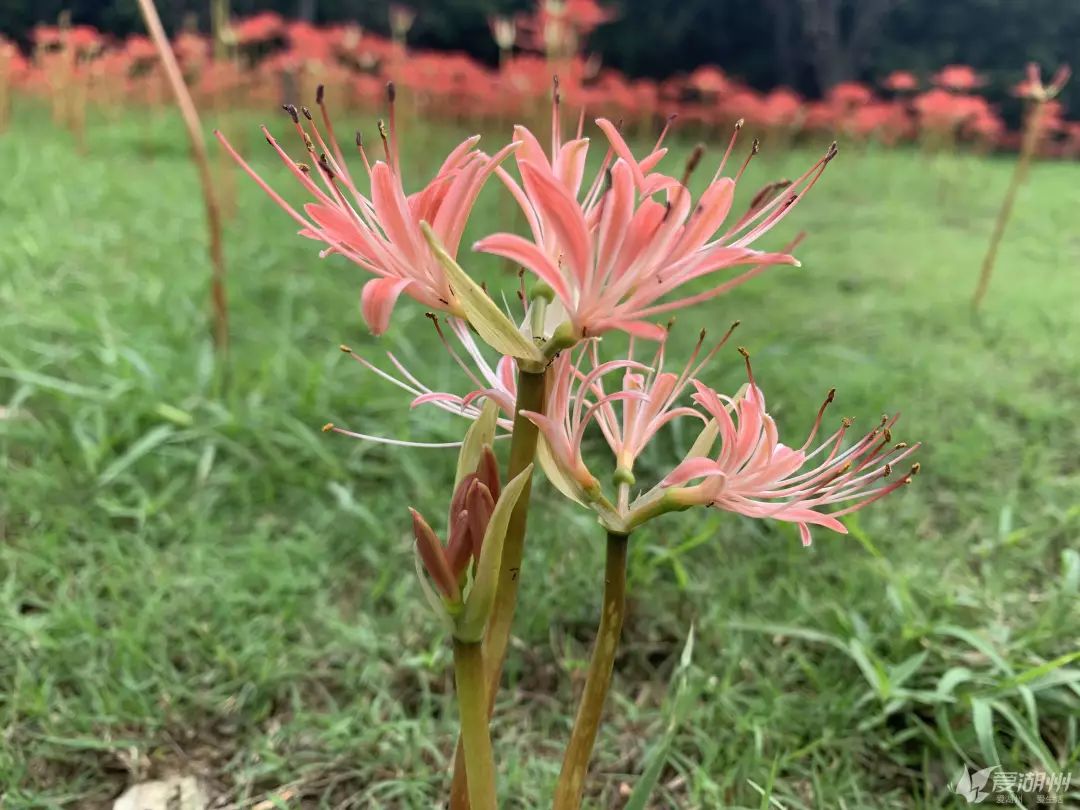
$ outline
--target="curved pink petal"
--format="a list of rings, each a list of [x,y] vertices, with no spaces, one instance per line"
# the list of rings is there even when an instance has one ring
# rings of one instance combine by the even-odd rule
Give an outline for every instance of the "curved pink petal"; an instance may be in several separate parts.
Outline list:
[[[568,310],[573,308],[575,302],[560,271],[546,254],[532,242],[514,234],[500,233],[483,238],[474,244],[473,250],[492,254],[504,257],[528,269],[550,286]]]
[[[768,516],[769,517],[787,522],[798,522],[825,527],[841,534],[848,534],[846,526],[833,516],[810,509],[798,508],[784,510]]]
[[[369,258],[375,254],[369,244],[367,235],[357,221],[340,209],[316,203],[309,203],[304,206],[305,212],[311,219],[325,234],[315,237],[326,241],[327,234],[331,241],[343,243]]]
[[[436,174],[436,177],[443,176],[458,168],[467,158],[469,153],[477,144],[481,139],[481,135],[475,135],[469,137],[456,147],[447,157]]]
[[[625,332],[635,337],[653,341],[661,341],[667,336],[667,330],[662,326],[646,321],[622,319],[607,319],[596,322],[593,326],[594,332],[601,332],[613,329]]]
[[[713,459],[702,457],[687,458],[678,465],[663,479],[662,486],[678,486],[694,479],[723,474],[723,471]]]
[[[655,150],[644,158],[639,163],[640,169],[647,174],[664,158],[668,151],[666,147]]]
[[[553,166],[553,173],[575,199],[579,193],[583,178],[589,143],[589,138],[581,138],[566,142],[560,149]]]
[[[543,165],[547,163],[548,159],[546,152],[537,139],[528,128],[517,124],[513,129],[513,140],[521,142],[521,146],[517,152],[516,159],[519,165],[525,161],[538,165]]]
[[[713,184],[702,194],[696,207],[681,236],[677,248],[678,254],[672,257],[677,259],[702,247],[719,229],[728,216],[734,199],[735,183],[731,178],[723,177]]]
[[[488,179],[507,157],[520,146],[516,141],[504,147],[492,157],[486,159],[479,155],[473,166],[466,167],[459,176],[455,177],[437,217],[431,224],[451,256],[456,256],[464,229],[481,190]],[[451,212],[449,217],[443,216],[446,211]]]
[[[595,283],[603,283],[613,271],[617,254],[624,241],[634,213],[633,183],[629,166],[621,159],[616,161],[611,170],[611,188],[603,199],[600,223],[597,239],[598,244]]]
[[[645,186],[645,175],[629,147],[615,126],[607,119],[601,118],[596,120],[597,125],[609,140],[612,150],[630,166],[636,187],[640,190]]]
[[[520,411],[524,416],[534,423],[543,435],[549,446],[556,461],[576,482],[585,487],[591,486],[595,481],[582,462],[577,448],[572,445],[562,424],[550,417],[532,411]]]
[[[420,273],[418,262],[421,255],[419,230],[416,222],[411,221],[411,216],[399,180],[387,164],[380,161],[373,166],[371,183],[372,189],[372,202],[380,225],[385,233],[388,240],[416,274]]]
[[[373,335],[381,335],[388,327],[390,317],[397,300],[402,292],[413,282],[409,279],[389,278],[379,278],[368,281],[363,288],[361,298],[361,308],[364,319]]]
[[[591,242],[580,204],[570,195],[569,191],[553,178],[549,171],[524,161],[521,166],[522,178],[533,188],[530,197],[543,222],[553,230],[566,261],[579,284],[583,284],[587,278],[591,264]]]
[[[462,406],[466,404],[462,397],[450,393],[440,392],[429,392],[418,396],[413,399],[410,404],[410,408],[415,408],[421,405],[431,403],[445,403]]]

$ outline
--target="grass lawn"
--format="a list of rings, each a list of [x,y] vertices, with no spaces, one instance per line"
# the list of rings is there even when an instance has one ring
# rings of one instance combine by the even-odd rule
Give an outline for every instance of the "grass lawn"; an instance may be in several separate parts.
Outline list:
[[[325,261],[255,186],[234,175],[237,205],[227,230],[233,345],[227,381],[217,370],[207,331],[207,272],[201,200],[177,123],[168,117],[93,124],[84,156],[39,113],[25,111],[0,144],[0,507],[0,797],[4,808],[106,807],[129,781],[177,771],[200,774],[231,808],[285,795],[278,806],[431,808],[443,797],[456,726],[448,644],[426,608],[414,578],[406,505],[436,516],[444,510],[454,451],[389,449],[319,432],[327,420],[369,433],[440,442],[460,438],[461,421],[408,407],[404,396],[337,351],[339,342],[380,357],[358,314],[362,273],[337,258]],[[786,440],[800,443],[827,388],[839,388],[832,416],[854,415],[862,425],[902,408],[898,439],[923,441],[922,473],[906,491],[848,519],[848,537],[820,531],[806,550],[791,527],[700,511],[658,520],[632,538],[630,618],[590,782],[590,808],[617,807],[657,753],[653,746],[674,720],[654,807],[894,808],[959,806],[948,790],[963,762],[1013,771],[1080,771],[1080,229],[1080,165],[1039,164],[1022,191],[983,313],[973,318],[968,302],[1012,160],[843,149],[822,182],[779,231],[778,242],[807,229],[802,269],[778,268],[722,299],[680,316],[672,358],[682,356],[702,325],[721,332],[735,317]],[[542,482],[537,488],[514,645],[494,727],[504,807],[542,808],[551,792],[598,610],[603,540],[597,525]],[[441,353],[420,308],[403,302],[384,343],[433,386],[467,390]],[[412,128],[404,137],[406,159],[425,179],[461,132]],[[744,195],[777,175],[796,175],[818,152],[758,158],[741,187]],[[663,471],[689,439],[675,431],[650,451],[638,480]],[[705,381],[732,391],[744,380],[735,348],[722,353]],[[474,219],[511,228],[508,199],[490,187]],[[672,681],[690,627],[696,628],[692,664]],[[252,123],[245,150],[273,166]],[[498,263],[462,257],[497,281]]]

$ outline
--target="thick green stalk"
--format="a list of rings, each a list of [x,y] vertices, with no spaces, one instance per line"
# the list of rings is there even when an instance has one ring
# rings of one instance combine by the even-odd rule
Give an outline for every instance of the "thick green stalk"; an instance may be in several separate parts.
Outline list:
[[[494,761],[489,731],[486,680],[480,642],[464,642],[454,639],[455,678],[465,765],[468,775],[468,793],[472,810],[496,810],[496,785]]]
[[[494,604],[484,640],[483,655],[487,686],[488,716],[492,711],[502,672],[516,605],[531,489],[531,480],[525,486],[511,515],[504,543]],[[507,480],[512,479],[534,461],[539,431],[530,420],[521,415],[521,411],[544,412],[546,379],[544,372],[536,373],[519,370],[518,387]],[[450,810],[468,810],[470,804],[462,742],[459,738],[456,754],[450,799]]]
[[[599,728],[605,701],[611,684],[614,661],[620,638],[625,614],[626,579],[628,535],[608,532],[602,612],[583,691],[569,742],[566,749],[553,803],[553,810],[579,810],[589,763]]]

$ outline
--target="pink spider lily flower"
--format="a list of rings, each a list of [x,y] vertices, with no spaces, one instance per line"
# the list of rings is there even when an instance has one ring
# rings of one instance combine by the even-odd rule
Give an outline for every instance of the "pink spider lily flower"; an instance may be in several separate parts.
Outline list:
[[[1071,76],[1071,68],[1067,65],[1061,65],[1053,76],[1049,84],[1043,82],[1040,68],[1037,63],[1032,62],[1027,65],[1025,80],[1016,85],[1012,93],[1018,97],[1044,102],[1054,99],[1059,95]]]
[[[445,276],[445,272],[423,236],[419,223],[427,222],[450,256],[455,256],[470,212],[484,183],[500,163],[517,147],[513,142],[491,157],[475,148],[480,136],[468,138],[452,151],[434,177],[421,191],[405,195],[393,108],[394,92],[392,83],[387,87],[390,104],[389,131],[379,122],[385,160],[370,162],[358,133],[355,143],[369,181],[371,196],[366,196],[354,181],[333,130],[321,85],[316,98],[326,132],[325,138],[309,109],[285,105],[308,154],[308,163],[293,160],[263,126],[267,141],[313,200],[303,206],[303,214],[283,199],[236,151],[219,131],[214,133],[230,155],[264,192],[301,226],[300,235],[325,244],[320,257],[339,253],[375,277],[364,285],[361,297],[361,313],[373,334],[384,333],[398,298],[404,293],[428,308],[464,317],[464,312]]]
[[[679,418],[688,416],[706,421],[698,410],[678,403],[694,377],[727,341],[737,322],[725,334],[719,343],[701,357],[705,336],[704,330],[684,369],[678,373],[664,370],[666,336],[655,353],[651,366],[634,359],[633,339],[626,359],[600,362],[595,341],[579,349],[576,361],[565,351],[556,362],[553,385],[546,414],[523,412],[540,430],[543,437],[541,461],[549,478],[567,496],[596,510],[610,528],[617,529],[628,517],[629,486],[634,483],[633,469],[637,459],[654,436],[666,425]],[[587,428],[595,420],[614,457],[615,467],[614,482],[619,485],[617,504],[613,504],[604,497],[600,483],[587,466],[582,455],[582,445]],[[604,386],[603,377],[617,370],[622,371],[620,388],[609,392]],[[592,367],[587,371],[582,368],[587,357]]]
[[[500,412],[495,425],[507,436],[512,428],[516,388],[515,366],[513,358],[504,356],[493,366],[483,354],[465,322],[453,317],[446,319],[450,333],[460,345],[460,349],[455,349],[436,317],[431,315],[437,333],[448,355],[461,370],[474,389],[464,395],[434,390],[423,382],[391,351],[386,354],[396,374],[381,368],[346,345],[340,347],[343,353],[347,354],[368,370],[411,395],[410,408],[428,405],[472,421],[481,417],[483,399],[494,401]],[[398,446],[437,448],[459,447],[461,442],[419,442],[360,433],[328,423],[323,430],[367,441]]]
[[[835,145],[796,181],[768,185],[754,197],[746,214],[717,236],[729,214],[739,173],[733,179],[722,174],[735,143],[741,121],[709,186],[695,203],[686,183],[702,157],[702,148],[695,149],[681,180],[651,171],[665,154],[659,143],[643,161],[637,161],[615,126],[603,118],[596,121],[610,144],[597,177],[582,197],[581,188],[589,140],[579,137],[564,144],[560,142],[557,101],[553,118],[553,147],[550,161],[534,136],[522,127],[515,129],[515,140],[521,143],[516,158],[521,180],[519,185],[503,169],[496,170],[524,213],[531,231],[532,240],[504,232],[478,240],[473,249],[509,258],[529,270],[551,289],[568,317],[569,343],[613,329],[659,341],[664,329],[646,319],[713,298],[761,273],[769,265],[799,263],[788,252],[772,253],[752,249],[751,245],[777,225],[812,188],[836,152]],[[748,264],[751,268],[703,292],[661,301],[695,279]]]
[[[661,341],[649,366],[643,371],[635,367],[625,367],[622,379],[622,391],[641,391],[642,397],[629,397],[622,400],[617,407],[605,396],[602,375],[596,377],[592,384],[593,393],[603,405],[596,410],[594,418],[616,459],[616,482],[634,484],[633,469],[637,459],[660,429],[677,419],[686,416],[705,420],[697,409],[677,404],[690,383],[725,344],[739,322],[735,322],[716,345],[701,358],[706,332],[702,329],[697,343],[682,371],[678,373],[664,370],[666,350],[666,337]],[[594,341],[589,347],[594,367],[600,366]],[[633,361],[634,340],[631,336],[628,360]]]
[[[683,508],[694,505],[709,505],[754,518],[769,518],[797,524],[803,545],[811,544],[810,525],[819,525],[845,535],[848,531],[838,518],[863,508],[909,483],[920,468],[916,462],[907,474],[888,482],[895,465],[913,453],[920,445],[893,444],[891,430],[899,416],[884,417],[880,424],[846,450],[840,450],[851,422],[845,418],[838,430],[810,451],[824,414],[836,391],[830,391],[804,444],[796,449],[780,443],[776,424],[767,411],[764,395],[751,374],[744,396],[733,398],[720,395],[695,379],[694,401],[715,421],[719,429],[720,449],[715,459],[702,455],[685,459],[661,483],[658,492],[666,490],[667,503]],[[824,507],[845,504],[834,512],[821,511]]]
[[[562,352],[554,362],[553,379],[547,401],[546,413],[522,411],[539,429],[544,440],[540,458],[548,476],[560,491],[572,499],[584,504],[602,499],[600,483],[587,467],[582,456],[582,443],[586,429],[600,409],[616,401],[630,399],[644,400],[647,395],[640,390],[625,390],[594,396],[594,384],[603,375],[620,368],[645,370],[644,365],[631,359],[610,361],[594,365],[587,373],[579,368],[588,351],[583,346],[575,362],[570,351]]]

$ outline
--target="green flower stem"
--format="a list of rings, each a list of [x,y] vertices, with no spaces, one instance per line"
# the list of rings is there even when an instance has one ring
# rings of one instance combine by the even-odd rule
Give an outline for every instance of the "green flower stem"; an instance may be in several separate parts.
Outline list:
[[[468,789],[469,801],[473,810],[496,810],[496,786],[494,762],[489,730],[485,674],[480,642],[465,642],[454,639],[455,679],[460,718],[461,734],[465,768],[468,774]]]
[[[502,553],[499,576],[494,602],[484,641],[484,663],[487,687],[488,717],[493,709],[509,641],[517,598],[531,488],[531,480],[525,486],[510,517]],[[520,414],[523,410],[543,413],[545,402],[546,372],[533,373],[519,367],[517,399],[510,452],[508,480],[516,476],[534,460],[539,431],[532,422]],[[470,804],[463,750],[460,738],[456,752],[450,799],[450,810],[467,810]]]
[[[579,810],[589,763],[598,731],[605,701],[611,684],[614,661],[620,638],[625,614],[625,602],[628,535],[608,532],[603,607],[582,696],[564,757],[554,799],[553,810]]]

